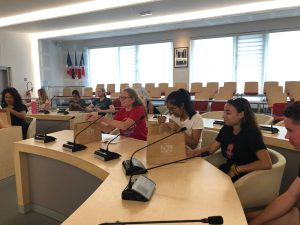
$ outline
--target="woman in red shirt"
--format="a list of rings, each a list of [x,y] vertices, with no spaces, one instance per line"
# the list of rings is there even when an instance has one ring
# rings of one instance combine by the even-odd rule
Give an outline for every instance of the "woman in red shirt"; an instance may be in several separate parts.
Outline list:
[[[148,132],[146,124],[146,113],[145,108],[142,102],[138,96],[135,90],[131,88],[126,88],[121,92],[119,97],[120,99],[122,108],[117,112],[113,119],[110,119],[106,117],[103,117],[99,120],[107,126],[105,131],[109,132],[116,128],[120,129],[121,135],[138,139],[143,140],[147,140],[147,132]]]

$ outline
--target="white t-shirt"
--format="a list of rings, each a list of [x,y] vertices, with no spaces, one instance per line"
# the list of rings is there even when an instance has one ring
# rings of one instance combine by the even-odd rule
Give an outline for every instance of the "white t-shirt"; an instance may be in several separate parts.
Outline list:
[[[195,113],[191,119],[189,119],[189,118],[184,121],[180,121],[180,119],[179,117],[175,117],[172,115],[169,117],[175,122],[181,127],[179,128],[185,127],[188,129],[184,132],[189,136],[192,136],[192,130],[195,129],[203,129],[204,127],[202,116],[200,114],[196,113],[196,115]],[[197,149],[201,147],[201,139],[200,137],[198,145],[195,149]],[[190,149],[187,145],[186,147]]]

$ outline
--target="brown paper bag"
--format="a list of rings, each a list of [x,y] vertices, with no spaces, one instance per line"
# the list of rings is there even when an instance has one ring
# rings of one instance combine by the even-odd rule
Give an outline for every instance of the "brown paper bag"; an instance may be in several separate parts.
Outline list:
[[[169,137],[159,142],[148,147],[147,148],[146,158],[148,167],[152,165],[158,165],[186,158],[186,156],[184,134],[180,132]],[[171,134],[175,132],[168,127],[168,125],[164,123],[162,124],[148,124],[148,129],[147,144],[150,144]]]
[[[11,126],[11,120],[10,113],[8,112],[0,112],[0,120],[2,124],[6,127]]]
[[[76,137],[76,138],[75,142],[79,144],[85,144],[97,141],[101,141],[102,140],[101,133],[101,127],[104,126],[100,123],[102,122],[97,122],[92,125],[88,128],[87,128],[92,122],[83,122],[79,123],[75,123],[74,126],[74,137]],[[84,130],[86,128],[88,129]],[[78,135],[78,136],[75,135],[79,134]]]

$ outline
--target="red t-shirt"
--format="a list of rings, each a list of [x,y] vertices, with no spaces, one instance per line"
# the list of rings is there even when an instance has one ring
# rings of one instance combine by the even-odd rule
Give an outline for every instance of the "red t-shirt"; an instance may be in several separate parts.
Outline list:
[[[115,120],[121,121],[125,121],[129,118],[136,122],[136,124],[126,130],[120,130],[121,135],[129,137],[134,137],[132,138],[143,140],[147,140],[147,132],[148,132],[146,124],[146,118],[140,119],[145,115],[145,111],[143,106],[135,106],[137,107],[133,107],[130,111],[126,111],[125,108],[120,109],[116,114],[114,117]]]

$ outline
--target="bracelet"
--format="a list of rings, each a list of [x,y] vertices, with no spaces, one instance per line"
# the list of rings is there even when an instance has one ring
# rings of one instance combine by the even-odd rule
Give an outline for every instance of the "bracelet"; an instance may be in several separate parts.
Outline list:
[[[230,168],[230,169],[235,175],[239,175],[241,173],[238,172],[236,166],[237,168],[236,164],[233,164]]]

